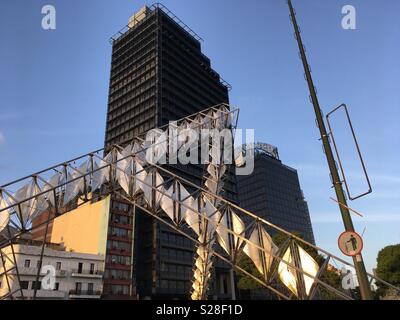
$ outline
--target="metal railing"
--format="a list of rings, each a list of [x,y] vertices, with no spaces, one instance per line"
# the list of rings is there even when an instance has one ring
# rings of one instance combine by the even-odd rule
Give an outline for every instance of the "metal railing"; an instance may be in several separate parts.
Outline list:
[[[186,24],[171,11],[165,6],[160,3],[155,3],[149,7],[151,14],[155,9],[159,9],[182,28],[187,34],[195,39],[200,42],[203,42],[204,40]],[[128,25],[123,26],[120,30],[110,37],[110,43],[112,43],[117,40],[121,37],[125,35],[130,29]],[[147,19],[147,16],[146,16],[139,21],[138,21],[136,25],[140,24]]]
[[[71,271],[72,275],[83,275],[81,276],[89,275],[89,276],[91,275],[96,276],[94,275],[102,276],[104,273],[104,271],[100,270],[84,270],[74,269]]]
[[[101,295],[101,291],[99,290],[80,290],[74,289],[69,291],[69,295],[82,296],[99,296]]]

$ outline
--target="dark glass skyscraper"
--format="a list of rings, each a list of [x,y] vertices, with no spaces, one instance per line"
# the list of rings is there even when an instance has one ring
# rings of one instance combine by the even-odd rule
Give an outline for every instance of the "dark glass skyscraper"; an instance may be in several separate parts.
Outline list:
[[[302,235],[304,239],[314,244],[315,242],[310,217],[307,204],[300,186],[298,175],[296,170],[283,164],[279,158],[277,148],[267,144],[261,143],[257,143],[255,149],[255,157],[254,170],[252,174],[237,177],[238,191],[238,195],[240,206],[284,229],[291,232],[296,232]]]
[[[210,61],[201,51],[200,37],[167,9],[159,4],[151,7],[143,7],[140,11],[130,18],[128,26],[111,39],[112,45],[112,58],[105,144],[107,150],[114,144],[124,145],[129,142],[136,136],[148,130],[168,123],[220,103],[228,103],[228,86],[211,67]],[[188,239],[159,223],[144,213],[137,212],[133,221],[132,207],[123,201],[114,197],[111,206],[104,286],[104,297],[124,297],[137,292],[141,298],[146,297],[188,298],[191,286],[193,261],[193,245]],[[198,184],[201,183],[202,170],[200,166],[185,166],[184,170],[177,165],[170,169]],[[226,279],[220,278],[214,289],[223,293],[226,288]],[[227,189],[235,185],[227,183]],[[133,225],[137,226],[132,234]],[[227,191],[233,194],[235,190]]]

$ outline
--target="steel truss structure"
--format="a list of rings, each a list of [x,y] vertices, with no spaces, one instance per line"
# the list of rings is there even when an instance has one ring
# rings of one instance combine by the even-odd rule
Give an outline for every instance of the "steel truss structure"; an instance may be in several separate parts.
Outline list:
[[[116,145],[104,157],[100,149],[7,184],[0,187],[0,227],[4,240],[0,244],[0,276],[4,276],[9,291],[1,299],[25,299],[21,285],[14,289],[9,283],[10,276],[20,285],[18,266],[13,247],[23,235],[45,226],[45,234],[41,246],[41,254],[36,276],[39,280],[49,223],[58,216],[74,209],[83,204],[101,199],[111,194],[116,194],[151,216],[172,228],[195,243],[196,251],[193,267],[191,300],[207,299],[214,256],[224,261],[235,270],[246,275],[267,289],[280,299],[312,299],[321,298],[321,292],[327,292],[339,299],[354,299],[348,291],[331,285],[324,280],[324,274],[332,263],[354,269],[353,265],[316,246],[225,199],[218,194],[223,188],[224,175],[230,164],[223,161],[223,152],[217,152],[219,160],[214,158],[215,146],[209,137],[210,157],[202,187],[192,183],[146,157],[147,151],[151,150],[153,155],[170,154],[162,137],[168,137],[171,127],[178,130],[178,135],[187,136],[188,128],[197,131],[201,129],[235,130],[239,111],[224,104],[207,109],[158,129],[162,134],[149,143],[143,135],[135,138],[131,144],[123,147]],[[239,263],[244,256],[250,258],[258,271],[256,275],[242,268]],[[278,248],[269,234],[277,232],[285,236],[286,240]],[[378,282],[399,292],[399,289],[369,273],[371,283]],[[32,222],[35,218],[47,213],[45,221],[33,227]],[[311,252],[319,253],[322,259],[318,264]],[[178,148],[184,145],[186,140],[178,138]],[[33,299],[38,295],[35,285]],[[11,248],[11,253],[6,253],[5,248]],[[217,147],[222,151],[222,144]]]

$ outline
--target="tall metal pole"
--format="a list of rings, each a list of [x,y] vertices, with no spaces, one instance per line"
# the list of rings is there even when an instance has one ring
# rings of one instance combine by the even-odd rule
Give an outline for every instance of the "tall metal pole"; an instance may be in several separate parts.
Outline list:
[[[319,104],[306,56],[299,29],[296,19],[294,10],[291,1],[292,0],[288,0],[288,4],[297,42],[300,52],[301,58],[305,73],[306,79],[309,89],[311,98],[319,129],[325,153],[332,179],[344,225],[346,231],[354,232],[354,227],[347,204],[341,181],[339,175],[329,140],[322,114]],[[354,257],[353,260],[358,280],[362,299],[367,300],[373,299],[370,286],[368,279],[366,270],[361,253]]]

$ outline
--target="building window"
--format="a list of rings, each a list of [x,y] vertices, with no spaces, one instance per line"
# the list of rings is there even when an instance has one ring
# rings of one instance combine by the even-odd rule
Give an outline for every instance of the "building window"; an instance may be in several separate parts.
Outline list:
[[[61,270],[61,266],[62,266],[61,262],[56,262],[56,270]]]
[[[60,283],[56,282],[53,290],[56,291],[60,290],[59,289],[59,284]]]
[[[96,264],[92,263],[90,265],[90,274],[94,274],[95,265]]]
[[[26,259],[24,263],[24,267],[27,268],[31,267],[30,266],[30,262],[32,262],[28,259]]]
[[[83,265],[83,263],[78,263],[78,273],[82,273]]]
[[[176,289],[176,281],[169,280],[169,289]]]
[[[75,288],[76,294],[80,294],[82,289],[82,283],[78,282],[76,283],[75,284]]]
[[[112,285],[111,288],[111,293],[115,295],[128,295],[129,293],[129,286],[119,285]]]
[[[224,277],[223,280],[223,293],[226,294],[228,293],[228,283],[226,277]]]
[[[32,284],[32,290],[41,290],[41,281],[35,282],[37,281],[33,281]]]
[[[20,281],[20,288],[22,289],[26,289],[24,290],[28,289],[29,285],[29,281]]]
[[[94,287],[93,283],[88,283],[88,289],[87,287],[88,294],[93,294],[93,285]]]
[[[182,281],[177,281],[177,288],[179,291],[183,291],[184,287],[184,282]]]

